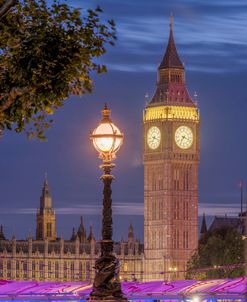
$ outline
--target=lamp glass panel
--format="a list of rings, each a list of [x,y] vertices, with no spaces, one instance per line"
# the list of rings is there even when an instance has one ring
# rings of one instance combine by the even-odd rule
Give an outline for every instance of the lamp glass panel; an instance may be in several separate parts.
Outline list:
[[[94,130],[93,135],[102,135],[102,137],[94,137],[93,139],[93,143],[96,149],[100,151],[101,152],[108,152],[112,151],[113,152],[117,150],[120,146],[122,139],[123,138],[119,138],[113,137],[115,133],[115,135],[119,135],[121,134],[119,130],[114,124],[110,123],[102,123]]]

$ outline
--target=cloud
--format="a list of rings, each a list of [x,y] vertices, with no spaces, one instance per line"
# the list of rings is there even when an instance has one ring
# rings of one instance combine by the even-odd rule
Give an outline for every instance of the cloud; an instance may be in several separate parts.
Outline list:
[[[56,214],[63,215],[80,215],[78,214],[87,215],[101,215],[102,213],[102,208],[100,205],[90,204],[88,205],[76,205],[73,207],[59,207],[55,209]],[[143,215],[143,204],[141,203],[120,203],[120,202],[112,205],[113,213],[113,215]],[[25,208],[21,209],[1,209],[0,212],[3,214],[34,214],[38,211],[37,210],[36,208]]]
[[[246,14],[247,8],[246,1],[240,0],[230,4],[229,1],[221,1],[187,0],[185,4],[181,4],[181,1],[168,1],[165,3],[156,1],[155,4],[150,6],[150,2],[137,0],[133,1],[127,1],[118,5],[113,1],[108,1],[101,2],[117,21],[117,34],[118,38],[116,46],[109,56],[105,57],[109,69],[122,72],[147,72],[154,71],[157,63],[161,60],[168,39],[169,31],[169,15],[172,10],[174,14],[174,32],[176,44],[181,57],[186,63],[187,68],[196,72],[213,73],[223,73],[237,71],[246,69],[247,62],[245,52],[247,44],[246,36],[247,34]]]
[[[236,216],[239,212],[239,206],[234,203],[230,204],[204,203],[199,203],[199,217],[204,213],[208,216],[222,216],[226,214],[232,216]],[[56,208],[56,214],[61,215],[80,215],[78,214],[87,215],[102,215],[102,209],[101,205],[89,204],[87,205],[76,205],[72,207],[60,207]],[[117,202],[119,203],[114,203],[112,207],[113,211],[113,215],[130,216],[130,215],[139,216],[144,214],[144,207],[143,203],[133,202]],[[37,209],[33,208],[25,208],[21,209],[1,209],[1,214],[32,214],[32,215],[36,213]]]
[[[143,72],[153,72],[154,70],[154,66],[150,64],[151,65],[146,64],[142,66],[141,66],[137,64],[129,64],[117,63],[115,64],[110,62],[106,65],[108,66],[108,70],[114,71],[129,72],[138,72],[136,73]]]
[[[210,203],[200,203],[199,208],[199,216],[200,216],[204,213],[208,216],[223,216],[227,214],[227,215],[232,216],[237,216],[239,213],[240,212],[239,205],[235,203],[224,204]]]

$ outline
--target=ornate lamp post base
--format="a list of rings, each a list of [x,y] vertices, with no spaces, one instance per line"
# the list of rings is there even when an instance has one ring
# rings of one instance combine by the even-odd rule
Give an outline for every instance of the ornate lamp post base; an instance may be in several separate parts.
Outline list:
[[[127,301],[123,294],[121,289],[121,285],[119,277],[119,260],[111,253],[102,255],[102,256],[96,260],[95,264],[95,268],[96,272],[92,290],[89,300],[105,300],[109,301],[110,300]],[[102,241],[101,243],[102,247],[105,243],[107,245],[114,243],[107,241],[108,242]]]

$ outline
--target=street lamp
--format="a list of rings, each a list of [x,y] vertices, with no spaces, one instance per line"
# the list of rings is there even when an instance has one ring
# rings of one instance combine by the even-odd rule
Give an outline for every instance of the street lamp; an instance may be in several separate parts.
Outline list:
[[[171,278],[175,279],[176,274],[177,270],[177,267],[169,267],[169,271],[172,272],[173,272],[173,277]]]
[[[110,118],[110,114],[111,110],[107,108],[106,103],[102,113],[102,120],[96,129],[91,133],[90,138],[93,142],[94,147],[98,151],[100,160],[102,158],[103,163],[100,167],[103,171],[103,175],[100,177],[104,184],[103,197],[103,208],[102,231],[102,239],[100,243],[101,249],[101,256],[95,261],[95,275],[92,292],[90,294],[89,300],[127,300],[123,295],[119,275],[119,261],[113,253],[112,226],[112,210],[111,206],[112,202],[111,195],[111,183],[114,178],[111,174],[111,169],[115,166],[112,162],[116,157],[117,152],[121,146],[123,141],[123,135],[117,127],[113,123]]]

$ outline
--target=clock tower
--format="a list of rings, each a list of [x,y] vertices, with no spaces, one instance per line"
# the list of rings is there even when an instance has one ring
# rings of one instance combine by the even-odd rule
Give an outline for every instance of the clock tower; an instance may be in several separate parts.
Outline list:
[[[36,218],[36,240],[46,240],[44,239],[52,240],[56,240],[56,217],[55,212],[52,206],[52,198],[50,194],[48,184],[47,178],[46,176],[44,183],[42,191],[42,194],[40,198],[40,208],[37,209]]]
[[[145,280],[168,280],[184,278],[187,262],[197,248],[198,238],[198,169],[200,152],[199,133],[200,118],[198,109],[188,92],[185,79],[185,70],[177,52],[174,40],[171,19],[169,40],[166,51],[158,70],[156,90],[152,99],[145,107],[143,115],[144,155],[144,218]]]

